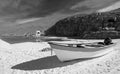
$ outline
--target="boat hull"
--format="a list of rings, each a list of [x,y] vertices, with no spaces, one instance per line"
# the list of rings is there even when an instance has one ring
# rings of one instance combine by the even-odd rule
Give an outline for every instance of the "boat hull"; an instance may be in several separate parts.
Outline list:
[[[85,58],[91,58],[98,57],[104,55],[108,53],[114,49],[113,47],[115,44],[110,45],[102,48],[78,48],[65,46],[54,44],[50,43],[50,44],[53,49],[53,50],[58,58],[59,60],[63,62],[63,61],[67,61],[76,59]]]

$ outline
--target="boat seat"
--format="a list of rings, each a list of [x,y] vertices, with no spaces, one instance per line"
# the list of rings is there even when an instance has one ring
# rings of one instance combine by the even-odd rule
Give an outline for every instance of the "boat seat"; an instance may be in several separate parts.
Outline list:
[[[81,48],[85,48],[84,45],[81,44],[77,44],[77,47]]]

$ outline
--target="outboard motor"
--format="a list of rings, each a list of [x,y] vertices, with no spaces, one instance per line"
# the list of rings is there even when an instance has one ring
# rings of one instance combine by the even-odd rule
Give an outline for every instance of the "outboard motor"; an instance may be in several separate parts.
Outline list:
[[[113,40],[109,37],[107,37],[106,39],[105,37],[104,44],[107,45],[113,44],[112,41]]]

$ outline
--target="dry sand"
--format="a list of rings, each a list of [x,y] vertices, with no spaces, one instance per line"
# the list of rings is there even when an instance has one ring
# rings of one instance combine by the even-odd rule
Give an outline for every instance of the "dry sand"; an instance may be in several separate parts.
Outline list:
[[[9,44],[1,40],[0,41],[0,74],[119,74],[120,72],[120,44],[115,47],[114,46],[114,50],[108,54],[101,57],[90,59],[82,59],[66,62],[60,62],[55,55],[52,55],[51,57],[51,53],[50,51],[44,52],[40,52],[40,50],[46,47],[47,48],[51,47],[45,42],[41,43],[33,43],[29,42],[13,44]],[[117,41],[119,40],[114,40]],[[93,41],[92,39],[91,41]],[[5,46],[2,46],[3,45]]]

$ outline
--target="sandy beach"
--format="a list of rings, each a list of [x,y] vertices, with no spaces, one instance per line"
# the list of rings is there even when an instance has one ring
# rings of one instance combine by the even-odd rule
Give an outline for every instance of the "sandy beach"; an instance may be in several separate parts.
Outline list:
[[[51,51],[49,51],[41,52],[42,49],[46,48],[50,48],[49,44],[48,44],[45,42],[40,42],[42,43],[36,42],[26,42],[22,43],[10,44],[1,40],[0,41],[0,74],[119,74],[120,72],[120,44],[119,44],[115,46],[113,51],[103,56],[95,58],[89,59],[82,59],[66,62],[60,62],[56,56],[54,52],[52,56],[51,55]],[[115,40],[113,41],[116,42],[120,41],[119,39]],[[91,40],[88,42],[92,42],[96,40]]]

